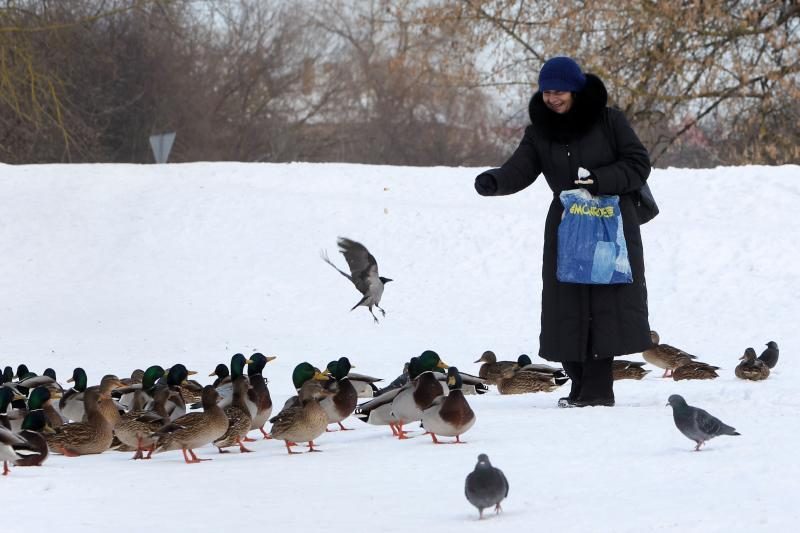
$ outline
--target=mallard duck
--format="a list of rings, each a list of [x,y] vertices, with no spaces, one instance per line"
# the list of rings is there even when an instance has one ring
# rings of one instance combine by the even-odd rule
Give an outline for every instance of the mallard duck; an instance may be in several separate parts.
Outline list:
[[[359,398],[371,398],[377,395],[379,388],[374,384],[382,381],[384,379],[358,373],[350,372],[348,375],[348,379],[356,391]]]
[[[431,436],[434,444],[442,444],[437,439],[437,435],[441,436],[456,437],[455,443],[462,443],[459,437],[474,425],[476,417],[468,402],[461,391],[462,379],[456,367],[449,367],[447,383],[449,390],[449,395],[437,397],[429,407],[422,412],[422,424]]]
[[[306,361],[295,366],[292,375],[292,382],[298,394],[287,399],[282,408],[282,410],[300,405],[299,391],[306,382],[315,379],[324,383],[330,382],[335,383],[327,374],[327,369],[324,373]]]
[[[483,363],[479,370],[479,377],[486,380],[488,383],[496,385],[498,381],[504,377],[506,371],[510,368],[514,368],[518,367],[518,362],[514,361],[497,361],[496,354],[492,351],[485,351],[482,355],[475,363]]]
[[[337,384],[337,391],[335,395],[324,398],[320,402],[328,417],[328,424],[337,423],[342,431],[349,429],[343,426],[342,421],[353,413],[358,401],[358,394],[355,388],[350,382],[348,375],[351,367],[351,363],[347,357],[341,357],[336,361],[332,361],[327,365],[327,369]]]
[[[125,393],[119,392],[124,389],[119,389],[114,392],[113,396],[118,399],[119,404],[127,411],[134,409],[134,396],[139,387],[129,388],[134,385],[140,385],[142,382],[144,377],[145,371],[141,369],[136,369],[131,372],[130,378],[123,378],[120,380],[124,385]]]
[[[667,344],[660,344],[660,337],[656,331],[651,331],[650,334],[653,346],[642,353],[643,357],[647,362],[665,370],[663,377],[670,377],[674,369],[697,357]]]
[[[250,412],[245,402],[250,385],[247,379],[244,375],[239,374],[234,377],[232,381],[232,394],[230,404],[224,408],[229,423],[227,431],[220,438],[213,441],[213,445],[217,447],[220,453],[229,453],[222,448],[238,445],[241,453],[251,452],[252,451],[244,446],[243,441],[251,427],[252,419]]]
[[[159,429],[153,435],[157,440],[154,453],[161,453],[167,451],[181,449],[186,463],[196,463],[211,459],[198,459],[193,449],[211,443],[220,438],[228,430],[228,418],[222,408],[218,404],[220,396],[214,387],[208,385],[203,388],[202,399],[203,411],[186,414]]]
[[[0,427],[0,458],[3,462],[3,471],[2,475],[8,475],[10,471],[8,468],[8,462],[10,461],[15,463],[28,455],[37,453],[29,444],[25,439],[7,429]]]
[[[10,366],[5,366],[3,371],[0,375],[0,384],[9,383],[13,382],[14,376],[14,369]]]
[[[209,377],[217,376],[212,384],[212,386],[215,388],[219,386],[226,378],[229,378],[230,374],[228,367],[223,363],[219,363],[215,368],[215,370],[209,374]]]
[[[264,439],[270,439],[271,437],[263,428],[266,423],[269,419],[272,413],[273,405],[267,382],[262,373],[266,364],[276,358],[276,356],[265,356],[260,353],[256,353],[249,357],[251,362],[248,366],[248,377],[251,387],[248,394],[256,406],[256,414],[252,416],[251,429],[258,429],[262,434]]]
[[[618,380],[629,379],[640,380],[651,371],[643,368],[645,362],[637,362],[619,359],[615,359],[612,364],[613,380]]]
[[[407,432],[403,430],[403,425],[416,421],[421,421],[423,409],[429,408],[435,398],[448,392],[448,388],[443,388],[442,384],[433,373],[435,369],[444,369],[449,368],[434,351],[427,350],[417,358],[412,358],[409,364],[409,375],[412,386],[403,388],[392,401],[391,415],[397,420],[392,423],[399,439],[408,439]]]
[[[674,369],[672,376],[674,381],[687,380],[699,380],[714,379],[719,377],[716,371],[719,370],[719,367],[710,365],[699,361],[691,361],[680,366]]]
[[[219,404],[223,409],[231,405],[234,390],[233,381],[239,377],[244,375],[245,365],[249,365],[252,361],[240,353],[232,355],[230,366],[230,377],[222,382],[216,389],[218,393],[223,397]],[[246,395],[244,401],[251,418],[257,413],[257,407],[252,397]]]
[[[52,428],[56,428],[64,424],[65,422],[61,414],[56,409],[52,403],[52,400],[60,398],[60,388],[51,389],[45,386],[38,386],[32,390],[28,399],[28,405],[27,410],[28,412],[41,409],[46,417],[48,425]]]
[[[157,386],[165,385],[176,393],[169,396],[165,408],[172,422],[186,414],[186,404],[182,392],[181,387],[186,381],[190,373],[183,364],[173,364],[167,372],[166,379],[161,379],[157,382]],[[145,408],[152,410],[153,405],[149,404]]]
[[[120,407],[112,397],[113,391],[124,386],[121,380],[116,375],[108,374],[103,376],[99,385],[87,388],[87,390],[92,389],[97,389],[101,398],[98,403],[98,407],[103,416],[111,423],[112,427],[118,423],[120,419]]]
[[[395,424],[396,420],[391,413],[392,403],[394,399],[401,391],[403,387],[395,387],[397,388],[388,389],[371,400],[356,407],[353,414],[355,417],[364,422],[373,425],[388,425],[392,431],[394,436],[398,436]],[[406,384],[410,387],[412,385]]]
[[[99,387],[88,387],[84,393],[84,400],[87,422],[76,422],[65,424],[55,429],[53,433],[44,435],[50,451],[72,457],[82,455],[102,453],[110,448],[113,438],[113,422],[106,417],[101,410],[100,402],[103,401]]]
[[[87,389],[88,380],[87,375],[84,369],[80,367],[76,367],[73,371],[71,378],[66,381],[73,384],[72,388],[64,392],[59,401],[59,410],[67,420],[76,421],[83,421],[85,414],[83,400],[83,392]]]
[[[505,395],[553,391],[569,380],[564,370],[543,364],[533,364],[528,354],[522,354],[518,358],[516,366],[505,365],[502,370],[502,376],[496,383],[499,393]]]
[[[298,405],[286,408],[269,420],[272,424],[270,433],[274,439],[283,440],[289,454],[302,453],[292,451],[291,447],[299,442],[308,442],[309,451],[314,452],[314,440],[324,433],[328,423],[328,417],[324,410],[319,403],[319,400],[336,393],[336,382],[331,386],[323,386],[322,381],[328,382],[328,377],[318,372],[313,379],[306,381],[302,386],[299,392]]]
[[[10,431],[15,432],[20,430],[23,419],[25,415],[25,410],[14,408],[12,404],[19,401],[23,402],[27,399],[14,388],[10,387],[0,386],[0,426]]]
[[[45,414],[42,410],[31,410],[25,417],[22,423],[22,427],[18,435],[28,443],[28,449],[30,453],[26,454],[15,462],[15,466],[41,466],[48,456],[49,452],[48,445],[42,434],[54,432],[47,424],[47,418]]]
[[[743,355],[740,359],[742,362],[737,365],[735,369],[735,375],[741,379],[753,381],[760,381],[768,378],[770,373],[770,368],[765,362],[757,358],[755,350],[751,347],[748,347]]]
[[[132,459],[150,459],[155,445],[156,439],[151,435],[170,420],[166,408],[166,403],[171,394],[179,394],[163,384],[157,385],[159,379],[167,373],[161,366],[153,365],[146,370],[141,382],[133,393],[131,410],[122,415],[114,428],[115,435],[124,446],[117,448],[121,451],[136,450]],[[144,457],[143,450],[148,449],[148,455]]]

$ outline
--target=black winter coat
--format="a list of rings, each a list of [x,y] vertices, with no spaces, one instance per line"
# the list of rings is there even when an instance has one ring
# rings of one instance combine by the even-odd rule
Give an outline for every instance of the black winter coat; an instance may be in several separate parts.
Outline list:
[[[527,128],[519,147],[501,168],[486,171],[497,181],[496,195],[513,194],[532,184],[539,175],[543,174],[553,194],[545,225],[542,278],[543,282],[539,356],[552,361],[582,361],[589,357],[602,358],[639,352],[651,347],[642,241],[632,193],[645,183],[651,168],[648,154],[621,111],[607,107],[607,92],[602,80],[588,73],[584,90],[575,94],[571,109],[561,116],[546,107],[539,91],[533,96],[529,108],[532,125]],[[562,191],[576,188],[578,166],[585,168],[595,174],[599,195],[619,195],[624,232],[633,276],[633,284],[587,285],[558,282],[556,277],[557,235],[563,208],[558,196]]]

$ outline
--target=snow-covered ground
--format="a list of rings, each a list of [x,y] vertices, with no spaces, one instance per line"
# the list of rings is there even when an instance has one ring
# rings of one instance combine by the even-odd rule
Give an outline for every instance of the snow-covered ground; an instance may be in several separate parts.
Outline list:
[[[0,481],[0,498],[8,508],[3,523],[34,532],[56,523],[65,531],[104,527],[122,533],[153,525],[174,530],[410,531],[418,527],[439,531],[643,532],[791,531],[800,517],[794,502],[800,470],[796,451],[800,417],[799,368],[793,363],[799,348],[800,166],[654,171],[649,181],[663,213],[643,228],[652,327],[668,342],[722,367],[720,379],[710,382],[672,382],[656,369],[641,382],[617,382],[617,407],[562,410],[554,406],[564,391],[536,395],[468,397],[478,418],[464,445],[436,446],[426,437],[397,442],[387,429],[347,420],[358,431],[325,434],[317,441],[324,453],[288,457],[279,441],[258,441],[251,446],[257,453],[220,455],[210,447],[197,452],[214,461],[186,466],[179,451],[162,454],[149,461],[131,461],[127,452],[77,458],[51,457],[42,468],[16,468]],[[75,366],[85,367],[93,384],[108,371],[126,377],[133,368],[182,362],[203,376],[237,352],[278,355],[264,370],[277,405],[291,393],[290,370],[303,359],[320,366],[344,354],[363,372],[392,380],[410,357],[430,348],[464,371],[478,372],[473,361],[489,348],[505,359],[538,352],[542,226],[551,194],[542,179],[515,197],[479,198],[471,186],[477,169],[388,167],[332,164],[195,164],[158,166],[108,165],[0,166],[0,366],[26,363],[36,373],[53,366],[63,382]],[[335,241],[340,234],[364,243],[378,259],[382,275],[392,278],[382,302],[388,316],[376,326],[366,310],[347,311],[359,298],[354,288],[318,257],[322,248],[344,269]],[[511,487],[504,514],[481,522],[463,496],[463,482],[482,452],[507,474]],[[675,428],[665,399],[676,392],[737,428],[743,436],[715,438],[699,454]],[[761,351],[768,340],[778,341],[782,360],[767,382],[753,383],[737,380],[732,372],[746,346]]]

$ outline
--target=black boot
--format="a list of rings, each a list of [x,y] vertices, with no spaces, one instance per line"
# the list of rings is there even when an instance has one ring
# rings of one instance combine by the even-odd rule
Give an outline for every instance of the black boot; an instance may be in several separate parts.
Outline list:
[[[569,396],[558,400],[558,407],[614,406],[615,402],[613,391],[613,358],[597,358],[593,357],[583,362],[564,362],[563,366],[572,381],[572,388]]]

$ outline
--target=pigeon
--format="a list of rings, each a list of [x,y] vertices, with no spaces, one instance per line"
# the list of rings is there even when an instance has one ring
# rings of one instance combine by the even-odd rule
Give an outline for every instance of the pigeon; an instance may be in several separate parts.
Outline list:
[[[483,519],[483,509],[495,506],[495,512],[499,514],[502,500],[508,496],[509,486],[507,479],[501,470],[492,466],[487,454],[480,454],[474,471],[467,475],[465,483],[465,494],[468,501],[479,510],[479,519]]]
[[[727,425],[704,410],[688,405],[682,396],[673,394],[668,399],[667,405],[672,406],[675,425],[687,438],[696,442],[695,451],[699,451],[701,446],[710,439],[721,435],[737,436],[741,435],[734,428]]]
[[[766,345],[767,347],[758,358],[762,361],[771,369],[775,367],[778,361],[779,357],[779,349],[777,343],[774,341],[769,341]]]
[[[374,320],[378,324],[378,319],[374,314],[372,308],[377,307],[385,318],[386,313],[379,305],[384,289],[385,284],[393,280],[378,275],[378,265],[373,255],[361,243],[339,236],[337,243],[348,264],[350,274],[339,269],[329,258],[326,252],[321,253],[322,259],[351,281],[363,296],[361,300],[351,308],[351,311],[360,306],[367,306]]]

